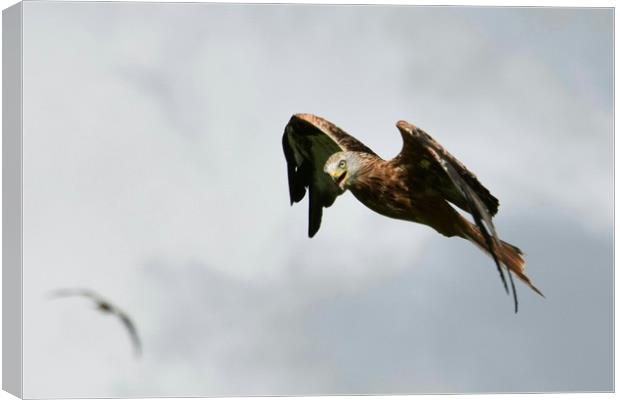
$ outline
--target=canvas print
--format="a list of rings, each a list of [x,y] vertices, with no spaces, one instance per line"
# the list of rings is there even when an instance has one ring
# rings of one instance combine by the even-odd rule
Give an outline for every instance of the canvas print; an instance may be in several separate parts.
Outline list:
[[[67,2],[23,2],[23,397],[144,397],[613,391],[613,10],[608,8],[361,6],[348,5]]]

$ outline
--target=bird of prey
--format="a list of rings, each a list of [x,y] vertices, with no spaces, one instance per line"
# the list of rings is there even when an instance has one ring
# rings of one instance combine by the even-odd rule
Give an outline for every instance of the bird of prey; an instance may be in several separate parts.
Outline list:
[[[520,249],[499,239],[491,218],[498,212],[499,202],[466,167],[423,130],[405,121],[398,121],[396,125],[403,139],[402,151],[392,160],[384,160],[362,143],[329,121],[311,114],[294,114],[285,129],[282,139],[283,149],[287,164],[289,191],[291,204],[302,201],[307,189],[309,193],[309,221],[308,234],[311,238],[318,232],[321,223],[323,208],[331,206],[337,197],[348,190],[362,203],[373,211],[388,217],[424,224],[429,226],[446,237],[461,237],[474,243],[493,258],[507,293],[509,292],[504,273],[504,267],[510,280],[516,313],[519,307],[512,273],[537,293],[544,297],[524,273],[525,262]],[[472,215],[474,223],[463,217],[452,205]]]
[[[135,354],[138,358],[141,354],[141,342],[134,324],[127,314],[122,310],[98,294],[91,290],[85,289],[60,289],[51,293],[51,297],[57,298],[60,297],[64,297],[77,296],[87,298],[94,302],[96,309],[103,313],[114,315],[118,317],[127,330],[129,334],[134,348]]]

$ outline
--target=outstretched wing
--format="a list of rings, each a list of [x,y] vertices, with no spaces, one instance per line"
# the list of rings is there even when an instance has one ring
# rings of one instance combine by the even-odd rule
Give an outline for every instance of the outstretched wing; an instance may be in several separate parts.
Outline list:
[[[447,200],[465,211],[473,214],[478,213],[489,218],[497,213],[499,202],[460,161],[453,156],[429,135],[419,128],[405,121],[398,121],[397,126],[403,138],[403,147],[399,155],[395,158],[395,162],[400,163],[413,173],[418,181],[422,181],[426,190],[433,190]]]
[[[324,164],[331,155],[340,151],[353,151],[374,154],[369,148],[327,120],[311,114],[295,114],[291,118],[285,129],[282,139],[284,153],[287,163],[289,190],[291,204],[302,201],[308,187],[309,195],[309,220],[308,235],[313,238],[320,226],[323,207],[331,206],[341,191],[333,181],[323,170]]]
[[[105,300],[99,295],[93,291],[88,289],[72,288],[70,289],[59,289],[54,291],[50,293],[50,297],[63,297],[76,296],[85,297],[97,302]]]
[[[428,176],[429,187],[436,189],[444,198],[465,211],[472,213],[472,200],[484,206],[485,212],[492,216],[497,213],[499,202],[478,180],[476,176],[471,172],[457,159],[446,150],[428,134],[421,129],[405,121],[398,121],[397,126],[403,138],[403,148],[397,158],[400,162],[423,172],[418,176]],[[468,191],[476,196],[475,200],[469,198]]]
[[[122,323],[123,323],[129,334],[133,344],[136,356],[140,356],[142,351],[141,342],[136,328],[132,321],[127,314],[115,307],[115,313],[120,319]]]
[[[419,128],[405,121],[398,121],[397,126],[403,138],[403,147],[399,155],[395,158],[395,162],[406,168],[413,180],[421,183],[425,191],[434,192],[460,208],[470,213],[485,239],[491,254],[495,262],[506,291],[508,291],[507,285],[497,252],[500,242],[492,221],[492,216],[496,214],[499,205],[498,201],[459,160],[454,157],[429,135]],[[512,280],[512,276],[508,273],[515,294]]]

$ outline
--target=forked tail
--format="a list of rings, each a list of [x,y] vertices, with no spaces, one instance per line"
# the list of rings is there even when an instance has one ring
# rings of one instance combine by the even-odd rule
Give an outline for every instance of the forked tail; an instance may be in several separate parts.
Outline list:
[[[525,263],[522,252],[519,248],[504,241],[493,238],[485,238],[478,227],[466,221],[467,226],[465,238],[473,242],[498,262],[507,268],[509,272],[514,274],[524,283],[541,296],[545,297],[541,291],[534,285],[524,271]],[[512,285],[513,294],[515,298],[515,313],[517,309],[516,291],[515,293],[514,285]]]
[[[524,272],[525,262],[522,251],[517,247],[502,240],[500,240],[500,245],[498,251],[498,257],[502,263],[523,282],[530,287],[530,288],[543,297],[545,297],[543,293],[536,287],[533,284],[529,278]]]

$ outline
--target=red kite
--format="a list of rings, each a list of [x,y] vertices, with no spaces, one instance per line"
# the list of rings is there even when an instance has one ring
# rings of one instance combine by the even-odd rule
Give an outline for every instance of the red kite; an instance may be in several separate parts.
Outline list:
[[[482,249],[494,259],[506,292],[508,288],[502,266],[506,268],[511,284],[516,312],[518,308],[517,296],[512,278],[513,273],[537,293],[544,297],[524,273],[525,262],[520,249],[499,239],[491,218],[497,213],[499,202],[478,180],[469,170],[423,130],[405,121],[399,121],[396,125],[403,139],[403,149],[393,160],[384,160],[359,141],[325,119],[309,114],[295,114],[291,118],[282,137],[284,154],[287,162],[289,189],[291,204],[302,201],[307,189],[309,193],[309,236],[313,237],[320,228],[323,207],[330,207],[338,196],[348,189],[361,202],[372,210],[384,216],[428,225],[446,237],[458,236],[472,242]],[[472,215],[474,223],[470,222],[451,206],[455,206]]]

